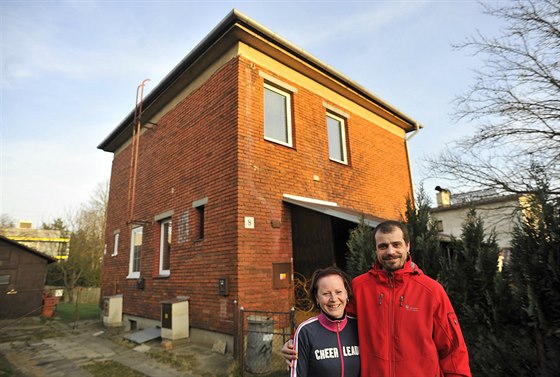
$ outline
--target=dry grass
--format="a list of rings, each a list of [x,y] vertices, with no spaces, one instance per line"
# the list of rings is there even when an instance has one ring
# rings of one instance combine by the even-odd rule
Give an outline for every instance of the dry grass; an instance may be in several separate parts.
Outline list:
[[[106,361],[96,362],[89,364],[85,365],[83,368],[90,372],[94,377],[112,377],[116,376],[123,377],[149,377],[144,374],[117,362],[108,360],[110,361]]]

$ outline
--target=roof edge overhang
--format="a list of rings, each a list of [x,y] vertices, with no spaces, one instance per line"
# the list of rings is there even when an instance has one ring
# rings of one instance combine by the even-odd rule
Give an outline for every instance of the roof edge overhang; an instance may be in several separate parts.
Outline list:
[[[310,198],[287,194],[283,194],[283,202],[287,203],[325,214],[326,215],[359,224],[362,216],[365,224],[373,228],[386,219],[352,209],[338,206],[336,202],[331,202]]]
[[[143,100],[143,118],[148,119],[159,111],[183,88],[191,82],[207,67],[235,44],[241,41],[269,55],[290,67],[304,73],[315,80],[366,108],[403,129],[406,133],[418,130],[423,127],[419,123],[364,88],[341,73],[237,10],[233,9],[203,40],[196,45],[193,49]],[[109,152],[114,152],[131,137],[135,112],[134,108],[121,122],[96,148]]]

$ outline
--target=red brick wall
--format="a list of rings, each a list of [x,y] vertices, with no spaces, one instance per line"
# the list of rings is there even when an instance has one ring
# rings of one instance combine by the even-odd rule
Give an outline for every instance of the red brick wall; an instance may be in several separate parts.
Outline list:
[[[160,313],[159,302],[179,296],[190,296],[190,319],[193,326],[226,332],[230,331],[232,320],[232,302],[218,296],[218,278],[229,278],[234,295],[235,260],[237,219],[237,167],[236,163],[237,83],[236,61],[232,60],[159,120],[154,129],[145,131],[141,137],[136,188],[135,219],[148,221],[143,230],[141,275],[145,278],[145,290],[136,289],[136,279],[127,279],[130,250],[130,227],[126,223],[126,205],[129,175],[130,146],[114,157],[108,212],[107,241],[108,249],[104,265],[103,294],[124,293],[124,310],[126,314],[159,319]],[[158,277],[160,230],[159,223],[154,221],[154,216],[173,209],[172,222],[171,273],[167,278]],[[209,198],[205,208],[204,240],[195,240],[196,218],[192,202],[203,198]],[[111,257],[114,229],[120,229],[119,256]],[[186,213],[188,217],[189,237],[184,242],[185,232],[179,229]]]
[[[291,263],[292,251],[290,214],[282,200],[284,193],[326,200],[382,217],[398,218],[404,206],[404,200],[411,190],[404,140],[334,103],[330,103],[350,115],[347,124],[350,164],[344,165],[329,160],[324,103],[326,99],[282,77],[277,77],[297,89],[292,99],[293,149],[263,139],[263,80],[258,69],[276,75],[240,57],[230,61],[159,120],[156,127],[141,135],[134,218],[148,221],[143,230],[142,275],[145,279],[145,290],[136,289],[136,279],[127,279],[130,250],[130,227],[126,223],[127,196],[129,175],[130,146],[114,157],[108,208],[107,243],[102,285],[103,295],[124,294],[124,313],[159,320],[160,301],[180,296],[190,296],[190,317],[192,326],[223,332],[232,332],[233,299],[246,309],[284,311],[292,304],[293,294],[289,288],[273,289],[272,263]],[[173,230],[171,252],[171,275],[166,278],[158,277],[160,228],[153,216],[173,209]],[[192,201],[209,198],[205,210],[205,236],[203,241],[194,241],[195,217]],[[218,280],[221,276],[229,279],[229,296],[218,296]],[[120,229],[119,254],[112,258],[114,229]],[[190,235],[185,242],[181,222],[188,213]],[[244,229],[244,216],[255,218],[255,229]],[[313,174],[321,177],[319,182],[313,181]]]
[[[245,307],[278,310],[287,310],[291,304],[292,294],[288,289],[272,289],[272,263],[291,262],[291,225],[290,214],[281,197],[284,193],[337,202],[340,206],[352,208],[384,218],[398,218],[403,211],[405,199],[411,192],[407,155],[403,139],[360,117],[337,103],[329,103],[349,115],[347,122],[347,135],[350,163],[346,165],[329,160],[325,102],[329,101],[291,81],[241,58],[239,68],[239,193],[240,225],[243,216],[255,216],[255,229],[239,229],[239,303]],[[259,69],[297,89],[292,98],[293,148],[288,147],[265,140],[263,121],[264,78],[259,74]],[[271,226],[272,220],[281,220],[281,225],[278,229]],[[313,180],[314,174],[321,178],[318,182]]]

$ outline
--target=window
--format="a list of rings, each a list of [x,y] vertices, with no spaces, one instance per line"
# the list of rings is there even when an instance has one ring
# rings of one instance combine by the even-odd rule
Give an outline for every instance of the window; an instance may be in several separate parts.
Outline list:
[[[143,228],[141,227],[132,228],[131,243],[130,261],[129,268],[129,274],[128,278],[139,278],[140,276],[141,255],[142,247],[142,234]]]
[[[10,284],[10,275],[0,275],[0,285]]]
[[[327,124],[328,137],[329,151],[329,159],[346,164],[347,162],[346,138],[345,131],[345,122],[343,118],[337,116],[327,112],[326,120]]]
[[[291,102],[289,93],[270,85],[266,84],[264,86],[264,131],[265,139],[279,143],[288,146],[292,146],[291,113]]]
[[[113,251],[112,256],[114,256],[118,255],[118,248],[119,244],[120,232],[119,234],[118,232],[114,234],[114,240]]]
[[[194,225],[193,240],[197,241],[204,239],[204,233],[205,211],[205,207],[208,202],[208,198],[207,197],[192,202],[192,207],[195,210],[194,215]]]
[[[195,208],[196,212],[195,221],[196,219],[196,224],[195,226],[196,232],[195,234],[197,235],[196,239],[200,240],[204,239],[204,223],[205,207],[206,206],[202,205]]]
[[[437,231],[441,233],[442,232],[444,231],[443,222],[442,220],[437,220],[436,223],[436,227]]]
[[[170,273],[170,257],[171,249],[172,227],[172,223],[170,218],[165,220],[161,221],[161,226],[160,249],[160,261],[159,274],[167,277]]]

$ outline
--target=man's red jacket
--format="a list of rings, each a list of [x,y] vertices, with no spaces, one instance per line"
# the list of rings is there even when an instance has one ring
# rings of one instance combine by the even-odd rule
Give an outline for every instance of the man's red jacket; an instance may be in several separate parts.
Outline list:
[[[348,313],[357,317],[361,364],[361,375],[365,377],[414,377],[471,376],[467,348],[456,316],[447,294],[439,283],[424,274],[418,266],[409,257],[403,269],[391,273],[382,269],[378,262],[367,272],[355,278],[352,283],[354,297],[347,308]]]

